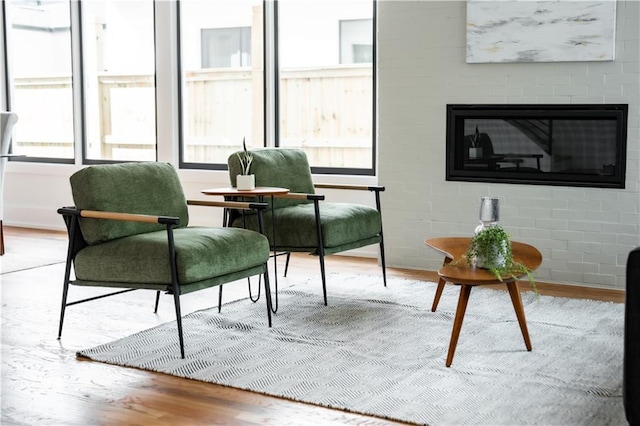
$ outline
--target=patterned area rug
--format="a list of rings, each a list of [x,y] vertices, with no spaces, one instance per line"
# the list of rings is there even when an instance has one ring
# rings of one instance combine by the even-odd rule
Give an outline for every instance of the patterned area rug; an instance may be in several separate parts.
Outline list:
[[[92,349],[81,351],[78,355],[113,364],[150,370],[340,409],[413,423],[436,425],[488,424],[493,425],[535,424],[554,425],[626,425],[622,403],[623,304],[540,296],[537,300],[530,291],[522,294],[534,351],[527,352],[507,291],[475,287],[471,295],[452,367],[444,367],[459,291],[457,286],[446,286],[437,313],[429,311],[436,284],[391,278],[384,289],[379,276],[333,274],[328,277],[329,306],[324,307],[317,277],[280,291],[280,307],[269,330],[263,301],[254,304],[245,299],[226,304],[219,315],[216,308],[192,313],[184,318],[187,359],[180,360],[174,321]]]

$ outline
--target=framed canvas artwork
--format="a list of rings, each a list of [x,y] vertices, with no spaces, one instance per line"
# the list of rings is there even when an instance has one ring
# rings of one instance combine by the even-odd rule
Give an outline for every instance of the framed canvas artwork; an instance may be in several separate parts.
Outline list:
[[[570,1],[564,0],[552,1],[518,0],[467,0],[467,63],[603,61],[614,60],[615,43],[616,0],[589,1]]]

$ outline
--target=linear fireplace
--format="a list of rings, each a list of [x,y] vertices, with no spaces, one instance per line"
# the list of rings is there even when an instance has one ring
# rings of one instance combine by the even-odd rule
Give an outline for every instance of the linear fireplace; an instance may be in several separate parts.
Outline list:
[[[530,105],[494,105],[482,104],[470,105],[448,104],[447,109],[446,159],[446,179],[450,181],[471,181],[595,187],[624,188],[625,182],[627,125],[628,104]]]

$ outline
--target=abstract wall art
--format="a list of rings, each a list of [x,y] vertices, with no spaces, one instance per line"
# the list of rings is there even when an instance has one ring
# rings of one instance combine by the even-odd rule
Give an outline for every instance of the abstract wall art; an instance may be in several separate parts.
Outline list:
[[[467,0],[467,63],[534,62],[609,61],[614,60],[615,44],[616,0],[565,0],[547,1],[525,0]]]

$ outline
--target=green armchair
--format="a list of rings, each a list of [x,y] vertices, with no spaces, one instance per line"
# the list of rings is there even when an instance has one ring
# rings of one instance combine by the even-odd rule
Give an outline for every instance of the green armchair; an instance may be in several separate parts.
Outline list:
[[[204,205],[251,210],[260,224],[265,203],[187,202],[178,176],[173,166],[167,163],[124,163],[118,164],[90,166],[73,174],[70,180],[75,207],[66,207],[58,210],[65,220],[69,235],[69,245],[64,280],[58,339],[61,337],[66,307],[108,296],[139,289],[156,290],[155,308],[157,312],[160,291],[172,295],[174,300],[181,358],[185,356],[180,303],[180,295],[257,275],[264,275],[268,322],[271,327],[271,302],[267,269],[270,252],[268,239],[259,232],[234,228],[188,226],[188,204]],[[104,295],[71,302],[67,301],[70,285],[104,287],[110,287],[118,290]],[[75,278],[70,278],[73,267]]]
[[[381,212],[380,193],[386,189],[382,186],[314,184],[306,155],[303,151],[296,149],[275,148],[252,151],[251,173],[255,175],[256,186],[279,187],[289,188],[290,192],[285,195],[276,195],[273,199],[273,208],[267,208],[264,213],[264,229],[273,250],[284,252],[306,252],[319,257],[325,306],[327,302],[326,279],[324,256],[379,243],[383,280],[386,287],[386,273]],[[352,203],[334,203],[324,202],[326,196],[315,193],[315,188],[354,190],[368,190],[375,194],[376,208]],[[227,221],[233,226],[257,230],[259,225],[256,215],[242,214],[237,211],[230,211]],[[236,175],[241,174],[241,166],[237,154],[232,154],[228,159],[228,167],[232,186],[236,187]],[[289,256],[287,256],[285,275],[288,267]]]

